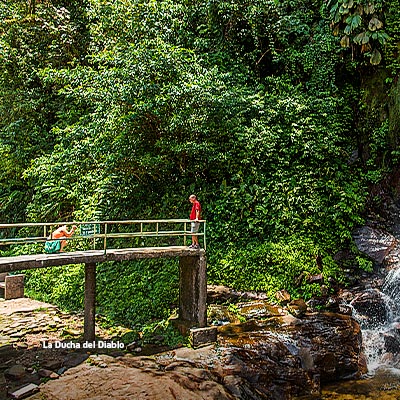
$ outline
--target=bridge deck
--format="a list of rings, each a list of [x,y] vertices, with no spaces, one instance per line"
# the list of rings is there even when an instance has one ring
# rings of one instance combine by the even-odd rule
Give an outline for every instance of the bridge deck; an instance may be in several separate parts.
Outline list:
[[[114,249],[107,249],[106,253],[102,250],[94,250],[71,252],[67,252],[52,254],[38,254],[9,257],[0,257],[0,272],[8,272],[28,269],[43,268],[53,266],[59,266],[71,264],[78,264],[83,263],[88,264],[109,261],[121,261],[148,258],[180,257],[185,256],[199,256],[204,250],[191,249],[185,246],[171,246],[169,247],[156,247],[136,248]]]

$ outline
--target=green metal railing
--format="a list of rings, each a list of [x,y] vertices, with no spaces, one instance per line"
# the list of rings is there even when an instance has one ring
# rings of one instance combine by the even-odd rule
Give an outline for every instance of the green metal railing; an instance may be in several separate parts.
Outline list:
[[[94,250],[101,243],[105,253],[108,245],[113,239],[124,239],[141,238],[143,246],[145,240],[150,237],[181,238],[184,246],[187,244],[188,237],[197,236],[203,240],[202,246],[206,250],[206,220],[200,220],[200,228],[199,232],[194,234],[190,232],[191,220],[185,219],[167,219],[163,220],[142,220],[108,221],[68,222],[5,224],[0,224],[0,246],[20,244],[43,243],[50,239],[51,235],[59,226],[66,225],[70,227],[75,224],[78,228],[73,236],[64,240],[71,241],[84,241],[91,240]]]

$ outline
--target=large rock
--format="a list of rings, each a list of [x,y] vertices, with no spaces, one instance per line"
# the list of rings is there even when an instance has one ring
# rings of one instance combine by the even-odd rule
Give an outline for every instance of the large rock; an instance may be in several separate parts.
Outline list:
[[[384,231],[376,229],[366,226],[364,226],[356,230],[353,236],[357,247],[360,251],[367,255],[378,264],[381,264],[394,248],[398,242],[396,238],[390,234]]]
[[[234,302],[238,301],[247,300],[264,300],[268,299],[267,294],[263,292],[245,291],[238,291],[232,288],[227,287],[222,285],[207,285],[207,303],[224,303],[228,301]]]
[[[365,358],[362,352],[362,338],[360,326],[351,316],[335,313],[315,313],[302,320],[303,324],[292,329],[293,335],[300,347],[308,349],[314,362],[315,369],[320,374],[321,382],[326,382],[359,378],[363,374],[367,372],[367,368],[365,362]]]
[[[301,317],[306,313],[307,309],[307,305],[303,299],[295,299],[297,300],[293,300],[288,304],[287,308],[289,312],[293,315],[297,317]]]
[[[40,387],[40,395],[36,398],[52,400],[68,400],[72,399],[87,400],[109,400],[142,399],[146,398],[154,400],[193,399],[193,400],[210,399],[233,400],[234,398],[216,379],[216,375],[198,366],[195,362],[181,357],[179,362],[168,354],[156,360],[143,357],[124,356],[117,359],[104,355],[96,357],[96,362],[82,364],[69,370],[57,381],[50,381]],[[100,359],[102,367],[98,367]]]
[[[18,365],[14,365],[5,371],[5,373],[4,373],[7,378],[14,380],[18,380],[22,378],[25,374],[26,373],[25,369],[23,365],[17,364]]]
[[[390,314],[387,303],[381,292],[375,289],[371,289],[357,294],[350,304],[355,311],[354,316],[361,324],[364,327],[372,328],[383,324],[388,321]]]
[[[384,337],[385,350],[390,353],[399,354],[400,352],[400,339],[398,335],[391,333],[386,333],[385,332]]]
[[[298,396],[312,393],[319,389],[319,381],[324,382],[360,377],[366,370],[365,359],[362,353],[362,340],[360,326],[351,316],[332,313],[314,313],[288,322],[286,318],[284,325],[271,331],[270,327],[277,326],[277,318],[269,320],[269,326],[258,323],[258,332],[254,327],[251,331],[243,324],[243,328],[226,326],[220,328],[221,337],[220,341],[224,347],[229,348],[233,360],[240,360],[243,365],[237,373],[259,392],[273,391],[278,396],[271,399],[285,399],[294,394]]]

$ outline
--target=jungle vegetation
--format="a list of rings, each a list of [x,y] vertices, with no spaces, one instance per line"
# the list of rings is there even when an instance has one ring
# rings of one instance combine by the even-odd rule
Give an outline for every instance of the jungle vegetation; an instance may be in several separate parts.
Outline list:
[[[345,282],[344,269],[370,269],[371,263],[356,252],[351,232],[363,222],[371,202],[371,188],[384,180],[399,164],[398,128],[400,124],[399,71],[400,0],[51,0],[9,0],[0,4],[0,223],[23,222],[187,218],[191,207],[186,198],[192,193],[198,194],[208,226],[208,282],[246,290],[266,291],[273,300],[276,291],[285,288],[295,297],[319,296],[321,286],[307,283],[309,276],[323,272],[327,282]],[[177,263],[159,261],[99,265],[98,308],[112,320],[138,326],[167,317],[177,300]],[[79,310],[83,300],[83,266],[27,272],[29,290],[39,298]],[[336,255],[345,248],[353,257],[343,263]],[[6,248],[2,254],[14,254],[22,249]]]

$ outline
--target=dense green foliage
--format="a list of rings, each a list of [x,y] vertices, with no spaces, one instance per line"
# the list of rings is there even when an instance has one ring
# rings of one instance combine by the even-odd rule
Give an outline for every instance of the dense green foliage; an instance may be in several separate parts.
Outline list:
[[[327,2],[330,8],[330,14],[332,21],[333,30],[335,34],[343,33],[340,43],[345,48],[351,48],[353,52],[359,49],[361,53],[369,56],[371,65],[379,65],[382,59],[382,55],[380,50],[386,43],[389,37],[383,28],[384,6],[383,1],[378,1],[372,2],[368,1],[338,0],[332,0]]]
[[[145,321],[153,321],[154,317],[168,316],[171,311],[177,308],[178,292],[178,269],[175,262],[160,260],[150,264],[145,262],[127,263],[105,263],[99,266],[97,273],[96,288],[98,305],[97,312],[107,316],[110,320],[123,322],[129,325],[135,325]],[[26,271],[30,289],[28,293],[45,302],[54,302],[64,308],[78,310],[83,308],[84,288],[84,268],[81,266],[56,267],[48,269],[44,272]]]
[[[397,141],[390,140],[387,118],[369,120],[361,87],[364,75],[372,75],[371,65],[343,51],[341,45],[364,45],[362,50],[385,76],[393,79],[398,71],[398,1],[332,1],[306,0],[286,1],[258,0],[250,3],[238,0],[197,2],[185,0],[113,1],[100,0],[28,2],[14,0],[0,6],[0,217],[1,222],[109,219],[186,218],[189,211],[188,195],[195,192],[202,203],[208,224],[209,281],[244,289],[265,290],[273,297],[275,291],[286,287],[295,297],[319,294],[319,288],[307,284],[307,277],[322,270],[325,276],[342,280],[340,266],[333,258],[339,249],[351,246],[353,228],[361,223],[369,184],[378,180],[395,161]],[[99,274],[99,303],[102,310],[118,320],[128,317],[132,324],[167,316],[176,295],[176,265],[149,263],[101,266]],[[75,268],[59,274],[58,270],[30,273],[28,283],[48,301],[60,301],[64,306],[80,307],[82,271]],[[342,28],[348,40],[336,35]],[[315,263],[316,256],[322,259],[322,266]]]

